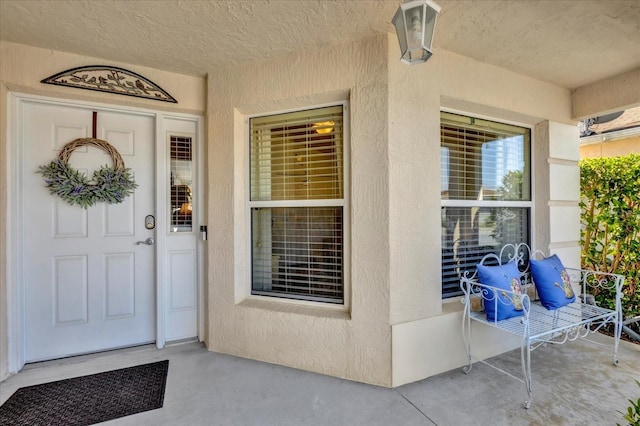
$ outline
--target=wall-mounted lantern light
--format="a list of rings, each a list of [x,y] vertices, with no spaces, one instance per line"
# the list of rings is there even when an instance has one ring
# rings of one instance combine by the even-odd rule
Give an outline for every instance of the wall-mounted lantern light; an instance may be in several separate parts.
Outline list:
[[[431,48],[435,29],[436,19],[441,9],[441,7],[431,0],[415,0],[408,1],[400,5],[393,19],[393,24],[395,27],[402,54],[401,61],[408,64],[413,64],[426,62],[432,55]]]

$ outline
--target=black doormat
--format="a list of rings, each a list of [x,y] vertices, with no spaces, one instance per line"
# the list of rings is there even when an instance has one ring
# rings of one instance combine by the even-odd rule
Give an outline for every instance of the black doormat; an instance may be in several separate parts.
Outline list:
[[[132,367],[26,387],[18,389],[0,408],[0,425],[5,426],[41,425],[58,426],[73,426],[90,425],[162,407],[163,403],[169,360]]]

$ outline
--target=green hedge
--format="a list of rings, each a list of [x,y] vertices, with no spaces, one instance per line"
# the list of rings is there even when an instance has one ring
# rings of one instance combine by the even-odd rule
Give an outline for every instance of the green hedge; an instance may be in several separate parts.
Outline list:
[[[632,154],[624,157],[584,159],[580,161],[581,211],[581,244],[582,248],[581,259],[582,267],[620,274],[625,277],[622,302],[624,317],[634,317],[640,315],[640,155]],[[610,292],[603,292],[595,297],[603,306],[614,307],[615,300]]]

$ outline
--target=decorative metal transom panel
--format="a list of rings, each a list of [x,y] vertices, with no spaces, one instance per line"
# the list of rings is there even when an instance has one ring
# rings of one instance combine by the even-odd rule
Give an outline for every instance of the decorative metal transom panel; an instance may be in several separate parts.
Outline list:
[[[43,83],[106,92],[155,100],[168,102],[177,103],[176,99],[169,94],[156,84],[142,76],[126,69],[116,67],[100,65],[92,65],[69,69],[44,79],[40,82]]]

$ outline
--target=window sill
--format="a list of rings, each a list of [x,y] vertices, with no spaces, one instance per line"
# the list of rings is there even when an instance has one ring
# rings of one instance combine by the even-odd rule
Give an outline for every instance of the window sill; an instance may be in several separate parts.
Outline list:
[[[458,312],[462,312],[464,308],[464,304],[460,302],[463,296],[456,296],[451,298],[445,299],[442,302],[442,314],[446,314]]]
[[[351,316],[344,306],[334,307],[328,307],[304,304],[289,300],[269,300],[269,298],[251,296],[239,303],[238,306],[243,308],[267,310],[267,311],[278,312],[322,318],[328,318],[342,320],[350,320]]]

